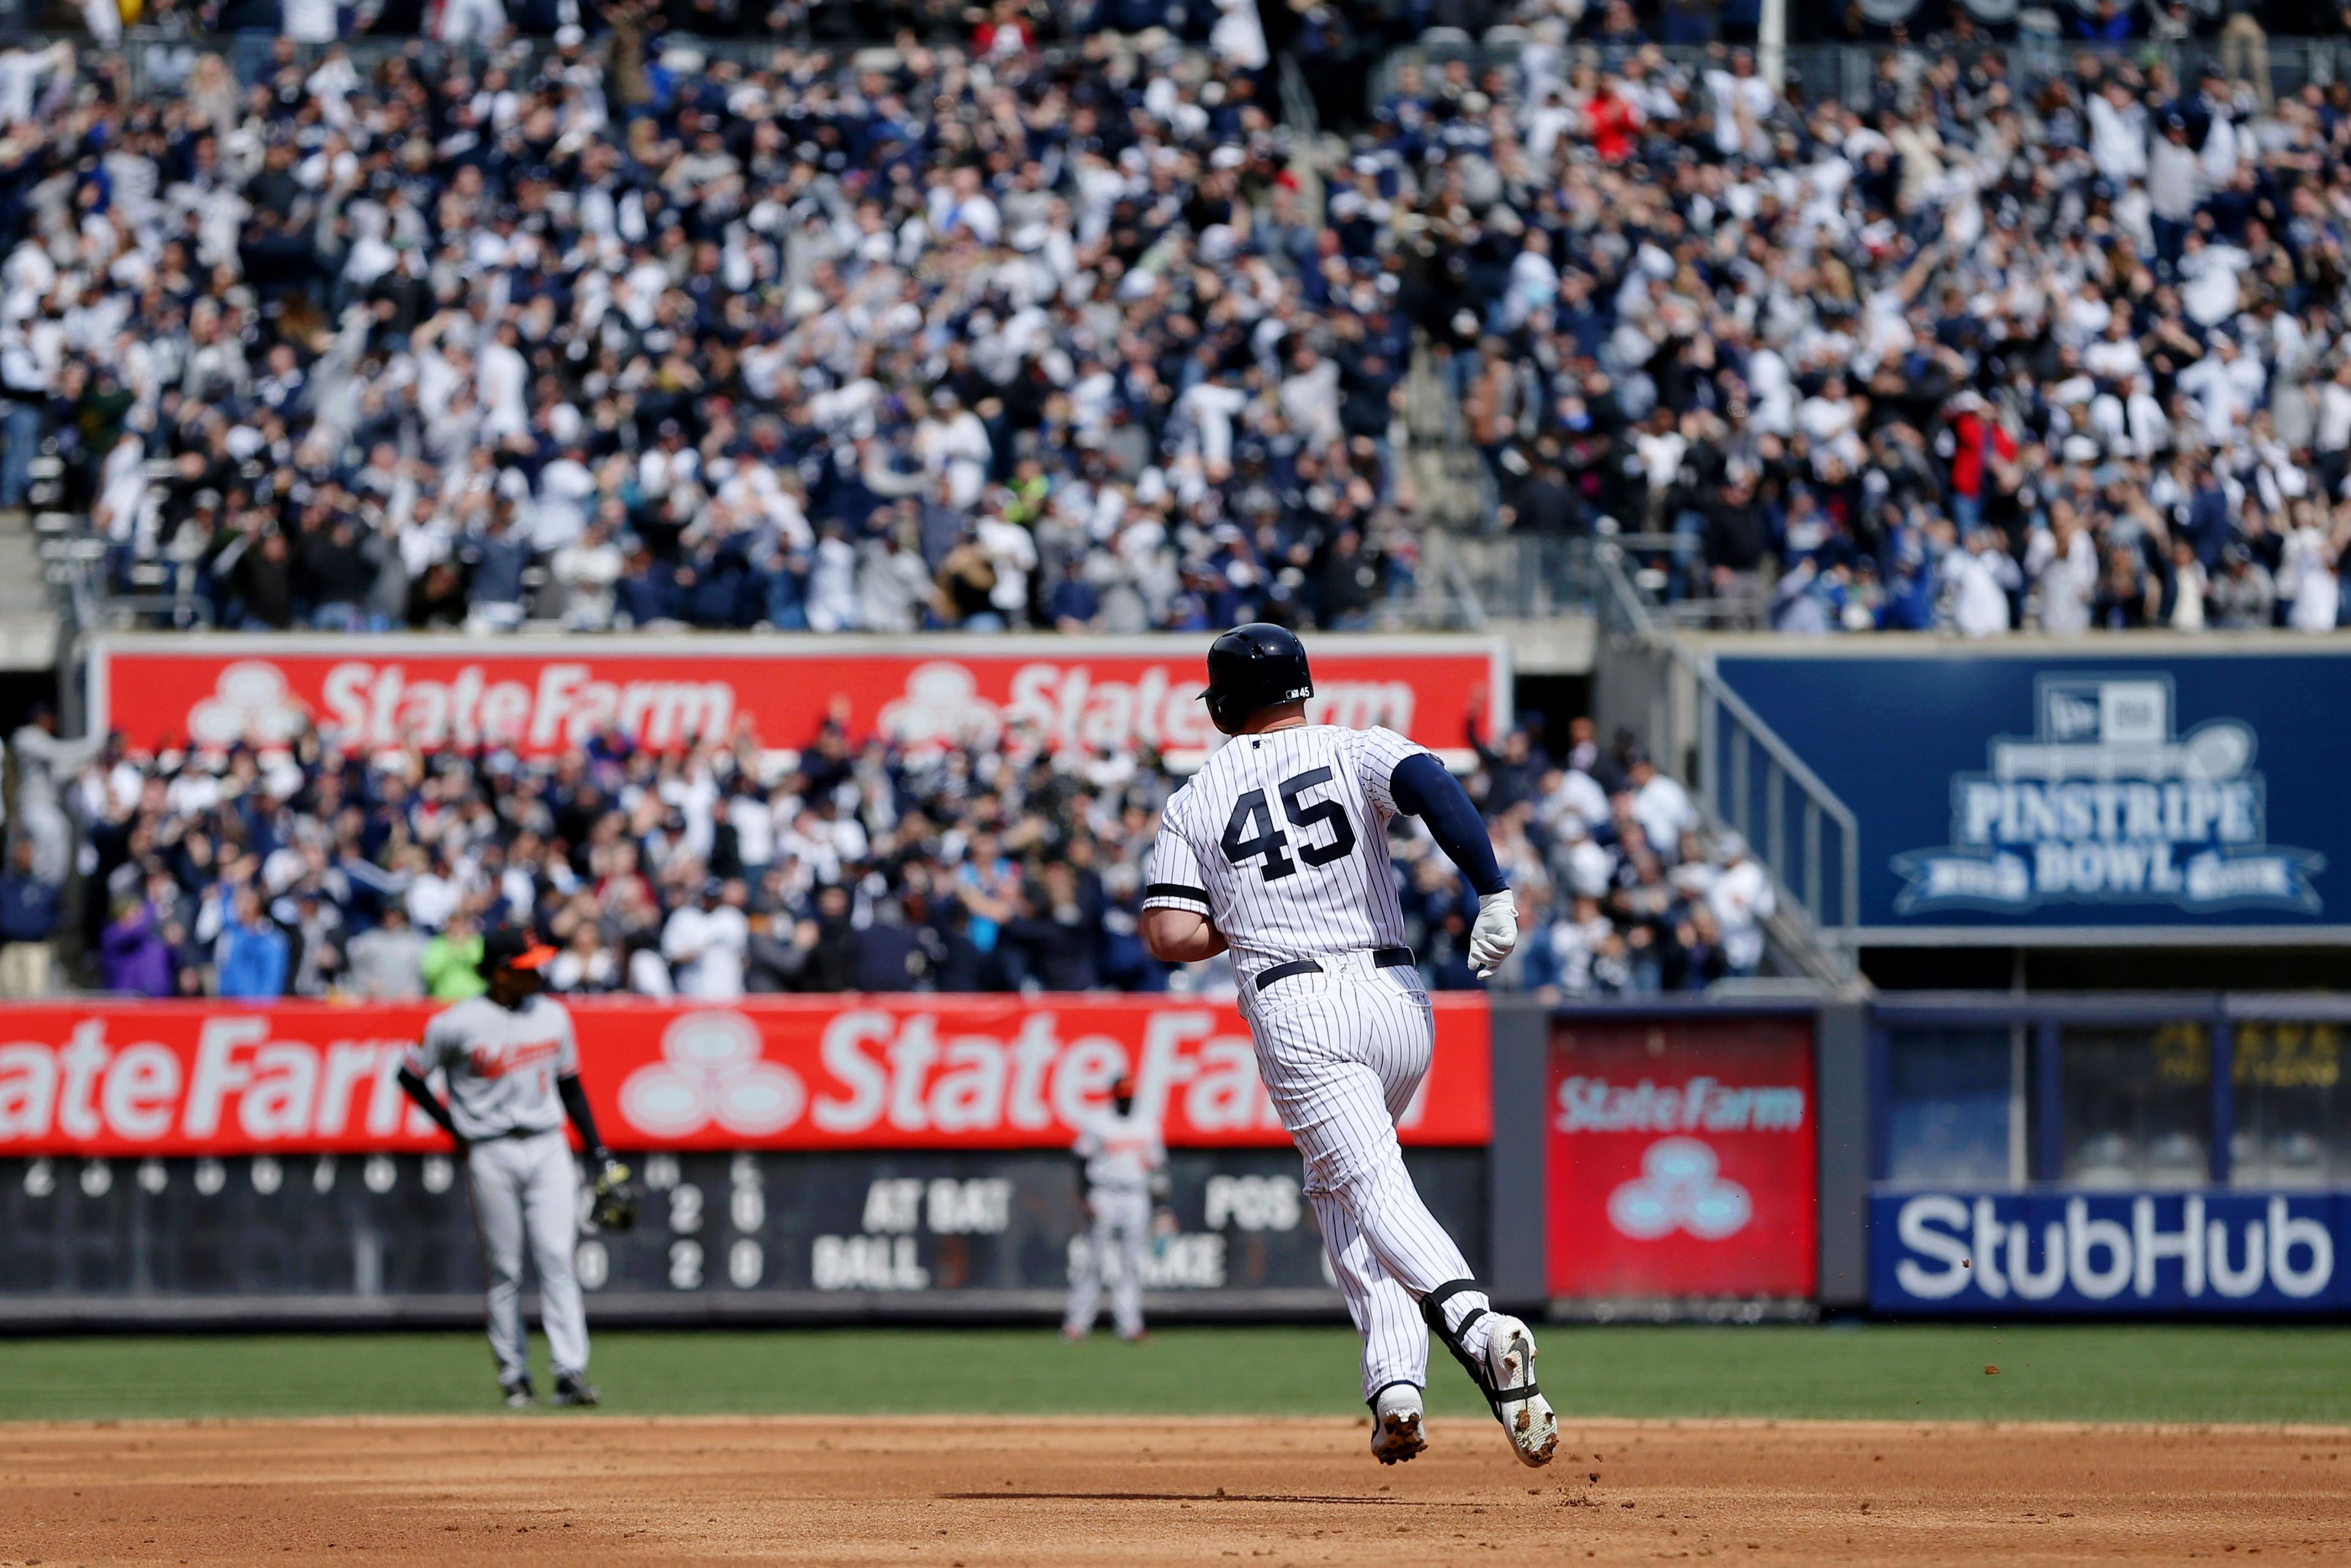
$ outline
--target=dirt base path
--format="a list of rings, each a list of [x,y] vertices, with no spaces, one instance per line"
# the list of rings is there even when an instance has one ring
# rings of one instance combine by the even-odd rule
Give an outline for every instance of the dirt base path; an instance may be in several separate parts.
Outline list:
[[[0,1427],[0,1563],[590,1563],[739,1562],[932,1565],[1200,1563],[1429,1565],[1721,1559],[1738,1563],[2070,1563],[2105,1558],[2351,1561],[2351,1430],[1784,1424],[1570,1423],[1552,1469],[1520,1469],[1491,1424],[1437,1422],[1428,1454],[1384,1470],[1366,1455],[1364,1428],[1335,1421],[636,1420],[607,1417]]]

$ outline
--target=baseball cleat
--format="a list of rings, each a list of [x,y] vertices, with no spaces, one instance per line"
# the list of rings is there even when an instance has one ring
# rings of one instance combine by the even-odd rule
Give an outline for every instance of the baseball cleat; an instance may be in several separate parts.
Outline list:
[[[600,1401],[598,1391],[577,1374],[564,1374],[557,1377],[552,1403],[559,1406],[595,1406]]]
[[[511,1410],[531,1409],[538,1402],[528,1379],[500,1384],[505,1406]]]
[[[1384,1466],[1410,1460],[1426,1448],[1421,1390],[1408,1384],[1392,1384],[1381,1390],[1374,1402],[1371,1452]]]
[[[1534,1381],[1533,1364],[1537,1352],[1530,1329],[1520,1319],[1498,1314],[1493,1317],[1486,1354],[1489,1374],[1488,1395],[1520,1460],[1531,1468],[1550,1463],[1557,1447],[1557,1422],[1553,1410]]]

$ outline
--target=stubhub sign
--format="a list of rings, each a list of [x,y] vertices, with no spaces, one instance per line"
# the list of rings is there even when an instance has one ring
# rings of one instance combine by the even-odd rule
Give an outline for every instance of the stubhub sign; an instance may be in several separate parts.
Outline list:
[[[1872,1200],[1871,1300],[1877,1312],[1959,1315],[2033,1314],[2282,1313],[2338,1311],[2351,1301],[2339,1260],[2350,1204],[2330,1194],[1928,1191],[1876,1195]]]

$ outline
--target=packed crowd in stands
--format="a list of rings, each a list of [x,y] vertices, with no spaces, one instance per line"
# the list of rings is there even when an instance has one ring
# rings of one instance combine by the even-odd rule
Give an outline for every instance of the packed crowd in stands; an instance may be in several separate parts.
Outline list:
[[[1862,107],[1775,89],[1738,52],[1687,70],[1638,46],[1588,57],[1541,44],[1479,75],[1462,61],[1402,73],[1331,213],[1408,208],[1452,257],[1459,303],[1438,347],[1517,528],[1565,533],[1604,526],[1677,540],[1642,558],[1665,591],[1713,601],[1722,621],[1813,633],[1881,628],[1993,635],[2015,629],[2335,627],[2343,614],[2338,566],[2351,536],[2345,485],[2351,447],[2351,84],[2273,93],[2267,71],[2238,80],[2201,66],[2177,78],[2158,58],[2085,51],[2022,80],[1997,50],[1886,55]]]
[[[193,574],[213,622],[251,629],[512,628],[534,617],[585,631],[663,625],[817,631],[1219,629],[1252,618],[1355,628],[1411,580],[1416,529],[1387,436],[1411,342],[1393,267],[1321,228],[1265,86],[1262,46],[1141,52],[1108,37],[1050,57],[1018,46],[860,56],[785,47],[747,65],[606,37],[591,51],[575,31],[538,57],[396,56],[362,73],[339,45],[306,64],[285,38],[248,83],[206,55],[173,92],[131,96],[120,71],[56,49],[0,78],[1,377],[9,396],[0,508],[21,505],[41,437],[57,435],[120,587],[141,562]]]
[[[11,737],[19,831],[0,887],[0,992],[21,997],[77,980],[124,996],[458,998],[476,993],[483,932],[524,925],[560,949],[547,973],[560,992],[728,999],[748,992],[1231,990],[1228,960],[1172,970],[1145,953],[1136,925],[1160,806],[1177,783],[1151,758],[1049,754],[1018,727],[992,749],[904,751],[828,727],[797,752],[766,753],[747,737],[656,754],[612,734],[549,761],[494,751],[350,753],[313,730],[287,747],[128,756],[119,740],[58,741],[46,715]],[[1581,719],[1551,754],[1537,726],[1520,726],[1481,756],[1472,781],[1529,935],[1493,983],[1561,998],[1695,988],[1758,968],[1773,905],[1768,878],[1735,839],[1703,841],[1691,799],[1622,735],[1606,749]],[[1412,818],[1391,829],[1408,938],[1433,988],[1470,988],[1467,946],[1476,898]],[[69,862],[78,858],[83,975],[50,972]]]
[[[164,564],[220,624],[255,628],[572,627],[1210,629],[1251,617],[1353,628],[1414,585],[1422,510],[1391,434],[1415,352],[1428,353],[1499,486],[1498,525],[1525,533],[1676,535],[1638,559],[1662,591],[1788,630],[2335,626],[2350,525],[2351,353],[2346,350],[2351,83],[2273,94],[2265,67],[2233,80],[2105,51],[2014,80],[1998,50],[1888,54],[1862,107],[1770,84],[1743,49],[1677,63],[1653,42],[1687,6],[1536,5],[1511,56],[1368,74],[1368,121],[1338,159],[1283,126],[1255,6],[1238,0],[1192,49],[1162,33],[1091,32],[1047,53],[1003,5],[966,43],[868,54],[789,44],[743,64],[672,43],[638,11],[600,12],[529,50],[406,52],[359,68],[342,45],[196,57],[177,86],[134,95],[119,60],[20,48],[0,62],[0,511],[22,504],[33,455],[52,437],[120,586]]]

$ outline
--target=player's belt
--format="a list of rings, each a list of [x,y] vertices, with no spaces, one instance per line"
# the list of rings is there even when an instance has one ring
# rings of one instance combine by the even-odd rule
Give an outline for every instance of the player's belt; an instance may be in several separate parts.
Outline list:
[[[539,1128],[515,1126],[468,1140],[472,1143],[535,1138],[558,1130],[554,1127]]]
[[[1275,982],[1298,976],[1323,972],[1323,966],[1315,959],[1300,959],[1275,966],[1258,973],[1251,983],[1259,993]],[[1416,962],[1411,948],[1405,946],[1390,946],[1371,950],[1374,967],[1413,967]]]

